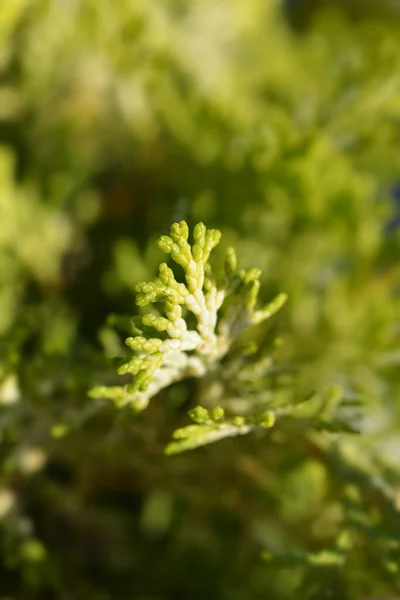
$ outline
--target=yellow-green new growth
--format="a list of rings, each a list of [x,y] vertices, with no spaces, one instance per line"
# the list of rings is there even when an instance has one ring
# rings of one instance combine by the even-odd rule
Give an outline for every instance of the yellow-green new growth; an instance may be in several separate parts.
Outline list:
[[[195,423],[176,430],[173,435],[174,441],[170,442],[164,450],[167,455],[175,454],[205,445],[227,437],[234,437],[240,435],[244,435],[257,428],[269,429],[275,425],[275,414],[271,411],[256,417],[249,417],[237,416],[227,419],[224,418],[224,410],[220,407],[216,407],[210,411],[201,406],[198,406],[190,411],[189,415]]]
[[[287,297],[283,293],[261,309],[256,309],[261,271],[257,269],[243,270],[238,268],[236,255],[232,248],[227,251],[225,262],[225,278],[219,286],[208,263],[210,254],[220,240],[221,234],[218,230],[207,229],[203,223],[197,224],[193,232],[193,243],[189,243],[189,229],[185,221],[172,224],[169,236],[163,234],[158,241],[159,249],[169,255],[183,270],[185,283],[177,281],[171,268],[165,263],[160,264],[158,279],[150,282],[141,282],[136,285],[136,304],[141,307],[156,303],[162,306],[158,313],[152,312],[136,319],[133,328],[137,335],[126,338],[126,343],[135,355],[117,370],[120,375],[132,374],[132,380],[127,386],[97,387],[90,391],[91,397],[105,397],[113,400],[120,406],[130,403],[136,411],[143,410],[153,396],[173,382],[191,376],[201,377],[227,353],[233,341],[243,330],[272,316],[282,305]],[[189,328],[187,317],[190,312],[195,318],[195,328]],[[229,305],[221,317],[219,312],[225,300]]]

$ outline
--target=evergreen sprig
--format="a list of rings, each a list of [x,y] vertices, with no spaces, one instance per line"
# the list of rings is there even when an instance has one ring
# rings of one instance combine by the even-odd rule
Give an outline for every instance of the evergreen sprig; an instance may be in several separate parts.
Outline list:
[[[100,386],[93,388],[89,393],[92,398],[109,398],[119,406],[131,404],[135,411],[143,410],[158,392],[172,383],[190,376],[201,377],[214,368],[220,359],[224,357],[239,334],[252,325],[256,325],[269,318],[279,310],[286,300],[286,294],[280,294],[271,302],[261,308],[257,308],[261,271],[257,269],[240,270],[234,249],[229,248],[226,254],[223,281],[218,283],[209,263],[210,253],[220,241],[221,231],[206,228],[203,223],[197,224],[193,232],[193,243],[189,243],[189,229],[185,221],[171,225],[170,236],[162,235],[158,241],[158,248],[170,256],[184,271],[185,282],[178,282],[172,269],[164,262],[159,267],[159,276],[155,281],[141,282],[136,285],[136,304],[140,307],[159,303],[161,310],[147,313],[133,321],[133,330],[136,336],[126,338],[126,344],[135,354],[123,361],[118,370],[119,375],[132,374],[132,381],[126,385],[108,387]],[[195,327],[191,327],[190,322],[194,315]]]
[[[240,435],[244,435],[257,428],[263,428],[268,429],[274,426],[275,422],[275,416],[273,412],[269,411],[259,416],[253,417],[236,416],[226,419],[223,407],[216,407],[210,411],[201,406],[198,406],[190,411],[189,415],[195,423],[176,430],[173,435],[174,440],[166,446],[165,453],[169,455],[175,454],[202,446],[227,437],[232,437]]]

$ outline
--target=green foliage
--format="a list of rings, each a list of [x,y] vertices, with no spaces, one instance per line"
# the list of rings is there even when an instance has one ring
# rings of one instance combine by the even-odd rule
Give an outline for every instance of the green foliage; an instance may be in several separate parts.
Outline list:
[[[400,428],[398,214],[391,193],[399,178],[400,55],[398,11],[394,3],[372,3],[362,16],[361,2],[312,2],[326,7],[293,32],[279,0],[110,1],[4,0],[0,14],[0,598],[27,600],[70,598],[77,600],[174,600],[178,598],[236,600],[269,598],[273,600],[339,598],[345,600],[400,596],[399,437]],[[351,19],[331,8],[351,5]],[[171,235],[158,237],[172,221]],[[159,267],[161,250],[170,262]]]
[[[189,425],[175,431],[173,436],[175,441],[171,442],[166,448],[166,455],[175,454],[186,450],[191,449],[228,437],[233,437],[246,434],[258,427],[269,428],[273,426],[275,421],[274,413],[269,412],[258,417],[250,417],[236,416],[228,420],[224,418],[224,410],[220,407],[215,407],[211,412],[199,406],[189,412],[191,417],[197,425]]]
[[[90,392],[92,398],[104,397],[113,399],[119,407],[130,403],[137,412],[147,407],[150,398],[174,382],[193,376],[201,377],[216,369],[216,365],[227,353],[238,335],[249,326],[260,323],[274,314],[286,300],[285,294],[281,294],[261,309],[256,310],[260,273],[258,269],[239,270],[234,249],[229,248],[226,254],[224,276],[222,282],[218,284],[209,264],[210,253],[220,241],[221,233],[217,230],[207,229],[202,222],[195,226],[193,233],[194,245],[188,242],[189,230],[185,221],[172,224],[170,236],[161,236],[158,242],[158,248],[167,254],[184,270],[186,283],[177,282],[171,268],[164,262],[159,267],[159,278],[153,282],[141,282],[136,285],[136,303],[140,308],[152,303],[163,304],[163,316],[159,312],[147,313],[135,321],[131,321],[130,327],[137,335],[125,339],[126,345],[137,354],[132,358],[120,359],[119,375],[133,374],[132,382],[124,386],[100,387],[93,388]],[[190,316],[194,316],[196,327],[190,328]]]

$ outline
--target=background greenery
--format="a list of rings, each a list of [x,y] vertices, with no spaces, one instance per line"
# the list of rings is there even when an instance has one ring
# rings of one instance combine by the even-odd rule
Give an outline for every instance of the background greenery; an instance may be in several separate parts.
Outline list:
[[[140,0],[5,0],[0,9],[0,548],[0,599],[131,600],[333,598],[361,600],[370,594],[399,593],[400,535],[399,245],[398,214],[393,192],[399,180],[400,64],[398,3],[346,2],[286,2],[255,0]],[[363,407],[356,421],[363,433],[356,437],[343,434],[321,445],[308,431],[286,431],[225,441],[176,457],[165,457],[162,451],[174,428],[186,421],[186,411],[202,398],[203,388],[190,380],[164,392],[138,417],[86,396],[91,385],[113,382],[115,369],[109,362],[120,343],[118,334],[106,324],[109,313],[134,314],[133,287],[141,279],[152,278],[161,259],[154,242],[177,219],[222,229],[223,248],[232,243],[245,267],[261,267],[263,300],[285,290],[290,300],[272,324],[254,334],[268,353],[275,335],[282,337],[276,372],[264,384],[269,389],[314,389],[319,399],[339,392]],[[270,564],[261,557],[267,549],[276,557]],[[339,552],[340,560],[329,560],[332,551]]]

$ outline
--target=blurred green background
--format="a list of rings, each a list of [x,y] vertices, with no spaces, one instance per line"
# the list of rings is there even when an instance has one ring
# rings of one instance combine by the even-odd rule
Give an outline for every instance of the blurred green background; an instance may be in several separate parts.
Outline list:
[[[348,452],[375,477],[385,479],[400,506],[399,247],[399,208],[395,201],[400,177],[400,4],[395,2],[287,0],[2,0],[0,14],[0,600],[169,600],[211,598],[215,600],[330,598],[363,600],[367,595],[399,590],[397,572],[379,568],[380,540],[359,543],[348,567],[331,576],[322,572],[300,597],[295,590],[304,568],[271,569],[259,558],[264,548],[317,551],[331,544],[344,520],[343,497],[351,496],[354,473],[326,463],[305,438],[278,437],[272,446],[256,438],[231,440],[176,458],[163,457],[163,447],[198,395],[194,382],[178,384],[137,418],[86,397],[91,384],[115,380],[109,361],[121,341],[106,323],[109,313],[134,314],[133,287],[139,280],[152,278],[161,259],[154,242],[176,219],[220,228],[224,237],[217,263],[227,245],[234,245],[244,266],[262,268],[263,299],[285,290],[290,300],[272,327],[284,342],[279,354],[296,385],[327,394],[335,385],[364,402],[363,436]],[[272,332],[267,328],[257,334],[268,348]],[[390,531],[400,541],[399,524]],[[375,472],[366,455],[374,455]]]

